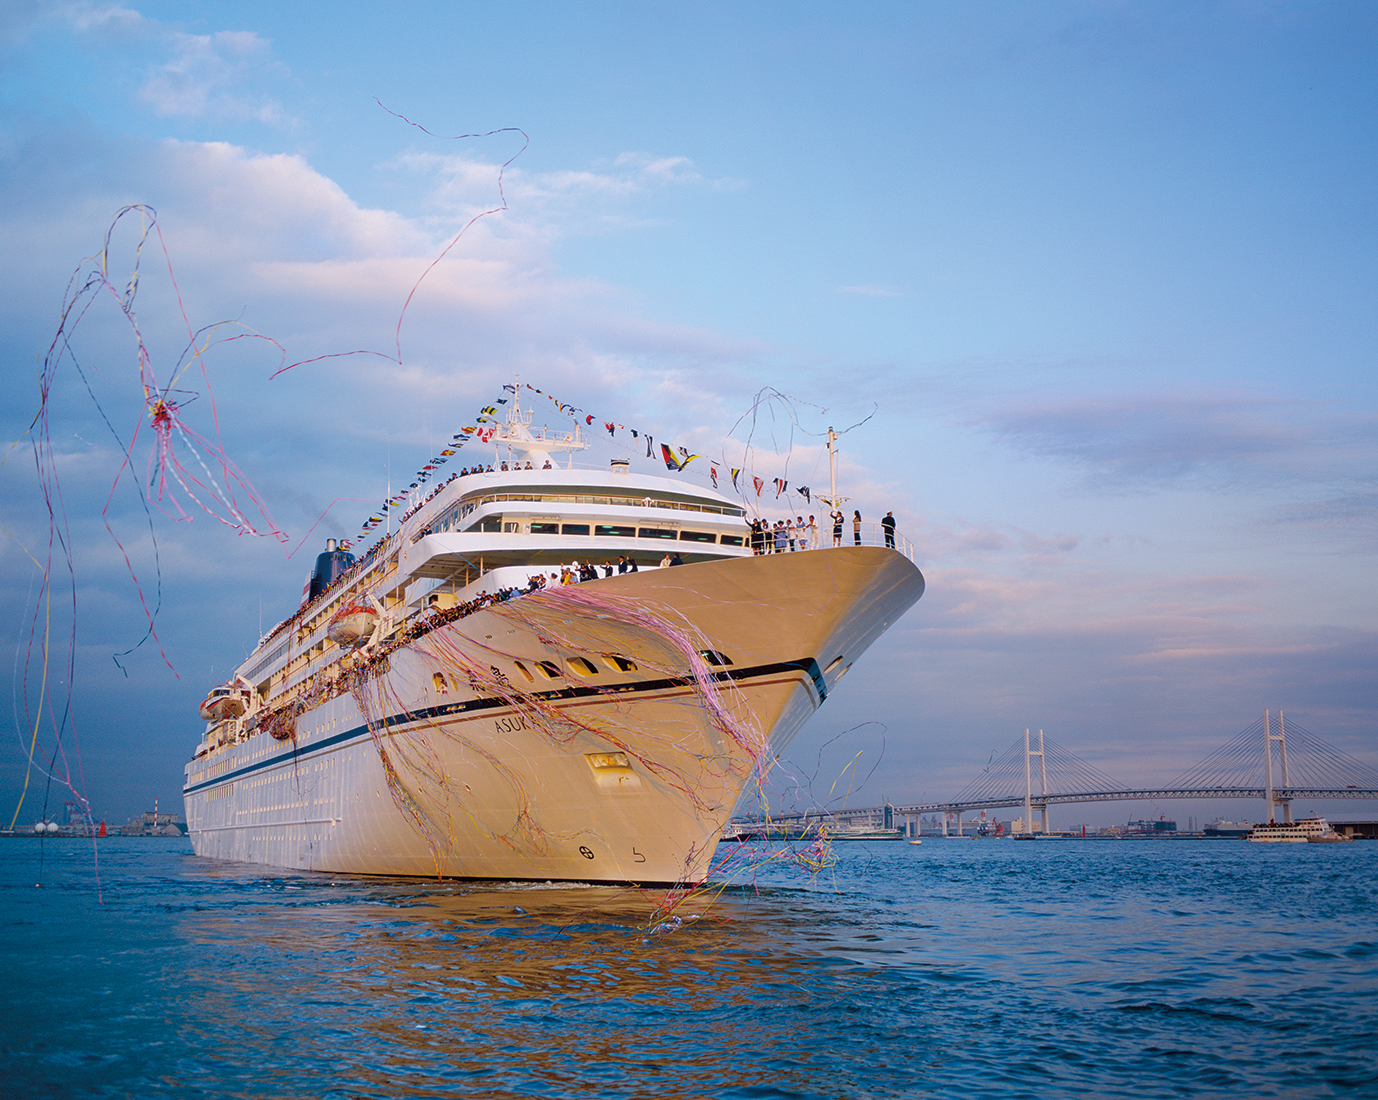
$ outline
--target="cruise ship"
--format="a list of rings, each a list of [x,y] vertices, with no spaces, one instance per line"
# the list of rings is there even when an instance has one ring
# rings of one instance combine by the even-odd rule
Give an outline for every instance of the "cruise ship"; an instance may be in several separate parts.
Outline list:
[[[754,553],[745,508],[723,495],[680,478],[632,473],[623,458],[595,471],[574,465],[587,443],[580,431],[538,429],[516,403],[502,425],[484,434],[482,466],[450,479],[413,504],[393,531],[360,558],[328,542],[298,611],[263,637],[229,682],[212,690],[199,710],[207,724],[184,774],[188,833],[198,856],[281,867],[344,873],[643,884],[694,883],[707,876],[721,832],[743,792],[760,780],[861,654],[922,595],[925,583],[908,542],[874,524],[847,530],[841,546],[831,533],[782,553]]]

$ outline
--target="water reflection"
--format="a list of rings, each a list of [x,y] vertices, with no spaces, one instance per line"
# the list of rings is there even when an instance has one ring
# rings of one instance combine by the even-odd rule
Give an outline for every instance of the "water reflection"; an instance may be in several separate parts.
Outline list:
[[[226,1028],[236,1033],[232,1047],[259,1067],[261,1085],[305,1057],[329,1080],[351,1082],[345,1096],[452,1095],[456,1082],[467,1082],[459,1094],[727,1095],[733,1089],[771,1085],[782,1095],[815,1095],[810,1066],[816,1056],[797,1025],[813,1011],[823,987],[835,987],[840,971],[825,955],[807,951],[806,915],[785,890],[764,898],[742,893],[682,908],[683,925],[667,936],[646,933],[650,902],[635,891],[596,887],[478,886],[302,876],[242,883],[237,903],[183,913],[179,928],[202,963],[189,976],[203,1004],[189,1024],[223,1049]],[[293,1036],[284,1047],[270,1021]],[[223,1079],[224,1066],[207,1065],[204,1072]]]

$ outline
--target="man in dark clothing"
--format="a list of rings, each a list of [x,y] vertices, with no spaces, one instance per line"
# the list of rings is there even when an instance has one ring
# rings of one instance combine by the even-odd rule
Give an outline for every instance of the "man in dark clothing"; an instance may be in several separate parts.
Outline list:
[[[896,522],[893,516],[893,512],[887,512],[886,517],[880,522],[885,531],[885,544],[887,548],[894,549],[896,545],[895,540],[895,532]]]

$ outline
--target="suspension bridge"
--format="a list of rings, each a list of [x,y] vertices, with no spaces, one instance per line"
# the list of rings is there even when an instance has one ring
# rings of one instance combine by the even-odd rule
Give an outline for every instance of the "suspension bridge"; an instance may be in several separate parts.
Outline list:
[[[1038,732],[1028,731],[1000,757],[993,759],[972,782],[952,800],[771,815],[769,820],[735,821],[739,833],[756,828],[799,830],[822,820],[846,827],[870,825],[886,831],[895,828],[895,819],[916,819],[925,814],[942,814],[945,833],[949,816],[955,816],[959,835],[964,814],[1021,806],[1025,833],[1049,832],[1048,810],[1052,805],[1119,801],[1187,799],[1254,799],[1265,803],[1265,820],[1291,821],[1294,800],[1378,800],[1378,770],[1330,745],[1278,712],[1275,716],[1266,710],[1263,716],[1192,767],[1156,786],[1135,788],[1121,783]],[[1038,829],[1033,825],[1034,810],[1041,815]]]

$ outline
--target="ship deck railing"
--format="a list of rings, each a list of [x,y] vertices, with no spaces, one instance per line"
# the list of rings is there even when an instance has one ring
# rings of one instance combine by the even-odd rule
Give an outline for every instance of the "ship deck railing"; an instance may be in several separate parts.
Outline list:
[[[885,529],[880,523],[863,521],[859,534],[853,528],[853,521],[848,520],[844,525],[840,538],[835,542],[831,522],[826,527],[819,525],[817,538],[808,538],[808,551],[838,547],[864,546],[871,547],[888,547],[900,553],[912,562],[915,558],[915,549],[912,542],[897,532],[888,541]],[[775,529],[770,527],[765,533],[765,537],[770,543],[767,553],[777,552],[774,539]],[[795,535],[795,553],[801,549],[799,537]],[[784,552],[790,553],[789,542],[786,541]],[[749,539],[743,545],[750,545]]]
[[[740,505],[714,505],[669,500],[645,495],[635,496],[629,494],[591,493],[586,494],[546,493],[527,491],[497,491],[464,501],[474,509],[492,503],[524,502],[554,504],[575,504],[624,507],[639,507],[707,513],[742,518],[746,510]]]

